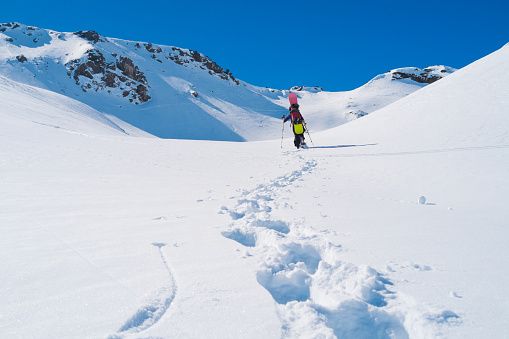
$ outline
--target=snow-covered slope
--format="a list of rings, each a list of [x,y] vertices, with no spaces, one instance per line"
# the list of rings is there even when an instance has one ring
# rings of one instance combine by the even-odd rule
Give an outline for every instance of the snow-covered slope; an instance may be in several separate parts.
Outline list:
[[[362,119],[313,135],[314,147],[295,151],[288,130],[281,150],[280,140],[239,143],[131,137],[98,112],[65,97],[0,78],[0,264],[0,337],[89,338],[282,338],[506,338],[509,295],[506,284],[509,233],[506,226],[509,214],[504,198],[509,188],[509,148],[508,131],[509,45],[500,50],[419,91]]]
[[[426,301],[421,307],[444,305],[459,318],[442,319],[443,323],[459,321],[458,326],[429,336],[477,338],[508,337],[507,327],[509,294],[501,277],[507,276],[509,268],[507,264],[509,234],[507,227],[509,216],[505,196],[509,186],[509,44],[496,52],[417,92],[362,119],[322,133],[313,138],[326,146],[312,154],[323,162],[323,171],[292,194],[298,196],[311,191],[324,202],[322,214],[334,207],[335,213],[327,222],[346,235],[343,244],[349,249],[353,243],[356,249],[343,257],[358,262],[367,263],[380,270],[407,295]],[[326,176],[332,167],[336,168],[333,178]],[[313,206],[307,203],[303,209]]]
[[[276,139],[280,137],[281,122],[280,117],[287,112],[289,90],[275,90],[253,86],[235,78],[229,70],[224,70],[209,58],[198,52],[181,48],[107,38],[92,31],[64,33],[13,23],[0,24],[0,74],[14,80],[60,93],[87,104],[99,111],[114,116],[154,135],[165,138],[198,139],[239,141]],[[300,87],[291,89],[299,93],[304,107],[303,113],[311,129],[316,132],[342,124],[374,111],[407,95],[429,83],[451,73],[454,69],[436,66],[421,70],[412,68],[395,70],[378,76],[366,85],[353,91],[336,93],[324,92],[318,88]]]
[[[382,108],[454,72],[453,68],[442,66],[433,66],[422,69],[409,67],[396,69],[377,76],[363,86],[351,91],[344,92],[298,91],[300,104],[305,118],[308,122],[313,131],[321,131],[350,122]],[[285,99],[281,99],[280,104],[285,105]]]
[[[507,128],[509,117],[507,113],[509,88],[506,87],[508,58],[508,45],[500,50],[464,68],[459,72],[385,107],[365,118],[337,128],[324,132],[323,136],[343,135],[353,141],[375,142],[387,149],[403,150],[409,148],[435,149],[442,147],[448,148],[505,144],[509,143]]]
[[[77,133],[84,134],[89,133],[109,135],[116,133],[129,134],[135,136],[148,136],[150,135],[121,121],[117,124],[103,114],[80,102],[50,91],[27,85],[0,76],[0,109],[2,113],[1,118],[5,126],[17,121],[21,123],[29,122],[63,130],[72,133]]]

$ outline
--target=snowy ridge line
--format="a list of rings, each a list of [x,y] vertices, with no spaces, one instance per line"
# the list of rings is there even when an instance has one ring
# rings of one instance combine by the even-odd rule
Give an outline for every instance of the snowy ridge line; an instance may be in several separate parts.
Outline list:
[[[301,221],[291,221],[276,219],[272,216],[277,209],[293,208],[290,204],[282,202],[280,195],[286,192],[292,193],[292,184],[311,174],[318,164],[315,160],[306,160],[301,169],[275,179],[250,191],[245,191],[233,208],[222,207],[220,213],[228,213],[233,221],[228,230],[222,232],[222,235],[244,246],[243,258],[253,257],[258,261],[260,269],[257,274],[257,281],[273,296],[282,325],[281,329],[283,338],[306,337],[343,338],[409,338],[417,334],[421,337],[437,337],[431,328],[430,323],[444,323],[450,318],[459,318],[456,314],[450,311],[424,313],[416,310],[398,297],[393,284],[381,274],[367,265],[358,266],[341,260],[342,246],[329,240],[334,236],[329,230],[319,231]]]
[[[118,330],[117,334],[107,337],[111,339],[123,338],[126,335],[137,333],[147,330],[158,322],[164,315],[169,308],[176,296],[178,287],[177,286],[174,276],[162,249],[167,244],[163,243],[152,243],[152,245],[158,248],[161,259],[169,276],[169,283],[157,290],[147,302],[147,305],[141,308]]]
[[[433,66],[422,69],[411,67],[399,68],[377,76],[364,85],[354,90],[341,92],[326,92],[321,87],[297,86],[284,90],[254,86],[235,78],[229,70],[222,68],[202,53],[184,48],[105,37],[94,31],[61,32],[15,23],[0,23],[0,74],[25,84],[43,88],[86,104],[100,112],[113,115],[129,124],[155,136],[172,139],[199,139],[233,141],[277,140],[279,117],[286,111],[289,91],[297,93],[306,107],[306,119],[319,131],[344,124],[382,108],[454,72],[453,68],[445,66]],[[167,128],[174,124],[189,127],[178,129]],[[211,112],[215,112],[220,119],[210,119]],[[184,107],[186,114],[181,114]]]

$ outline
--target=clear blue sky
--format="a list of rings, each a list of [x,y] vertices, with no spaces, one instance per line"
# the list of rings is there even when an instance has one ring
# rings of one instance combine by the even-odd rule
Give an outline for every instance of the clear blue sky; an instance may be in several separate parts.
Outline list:
[[[234,76],[255,85],[284,89],[297,85],[320,86],[329,91],[350,90],[362,85],[378,74],[400,67],[414,66],[421,68],[436,64],[442,64],[460,68],[500,48],[509,41],[509,1],[497,0],[472,1],[412,1],[396,0],[392,1],[356,0],[346,1],[298,0],[290,1],[184,1],[81,1],[51,2],[26,0],[20,1],[4,0],[0,7],[0,22],[15,22],[66,32],[82,30],[94,30],[105,36],[181,47],[196,50],[208,56],[222,67],[230,69]]]

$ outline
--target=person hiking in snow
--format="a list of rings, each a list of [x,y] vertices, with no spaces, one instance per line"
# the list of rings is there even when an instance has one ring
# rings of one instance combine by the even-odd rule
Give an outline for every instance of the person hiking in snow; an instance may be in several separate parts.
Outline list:
[[[293,128],[293,132],[295,137],[294,144],[298,150],[302,146],[306,146],[304,134],[306,130],[306,126],[305,121],[301,114],[299,110],[299,106],[296,102],[289,107],[290,113],[287,115],[282,117],[284,123],[291,119],[291,125]]]

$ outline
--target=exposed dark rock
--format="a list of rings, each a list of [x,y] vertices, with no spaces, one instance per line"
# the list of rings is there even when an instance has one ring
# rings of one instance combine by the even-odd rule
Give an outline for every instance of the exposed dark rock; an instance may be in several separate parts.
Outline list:
[[[191,50],[190,53],[191,51],[191,56],[194,60],[198,62],[202,62],[203,60],[203,59],[200,53],[196,51]]]
[[[310,90],[319,92],[324,90],[323,89],[319,86],[309,87],[310,86],[294,86],[289,89],[293,91],[297,91]]]
[[[199,64],[195,66],[197,66],[204,70],[209,70],[209,74],[213,75],[218,76],[222,79],[227,81],[231,80],[240,86],[240,82],[232,75],[228,69],[226,71],[221,67],[211,60],[211,59],[196,51],[190,50],[189,51],[174,47],[172,47],[172,52],[166,58],[171,60],[180,65],[186,66],[192,62]]]
[[[90,79],[93,79],[93,77],[88,68],[86,63],[81,63],[75,71],[74,74],[74,79],[77,80],[79,79],[79,76],[84,76]]]
[[[175,62],[176,64],[180,65],[184,65],[184,62],[180,60],[180,58],[176,55],[172,55],[170,54],[167,58]]]
[[[8,42],[14,42],[14,40],[13,39],[9,37],[9,38],[4,39]]]
[[[222,73],[223,71],[223,69],[214,62],[209,59],[209,60],[205,62],[205,66],[209,69],[215,72],[216,73]]]
[[[17,23],[13,22],[14,23],[8,23],[0,24],[0,25],[13,29],[20,27],[21,26]]]
[[[156,48],[155,49],[151,43],[147,43],[149,44],[145,44],[145,47],[148,52],[153,53],[161,53],[162,51],[161,47]]]
[[[104,41],[98,33],[94,31],[90,30],[91,31],[80,31],[73,33],[76,35],[87,40],[95,43],[100,42],[98,41],[104,42]]]
[[[414,81],[419,83],[423,83],[430,84],[442,78],[442,77],[427,73],[431,71],[429,70],[422,73],[418,74],[399,72],[394,72],[393,75],[393,79],[407,79],[409,78]]]
[[[20,56],[16,56],[16,59],[19,60],[17,61],[22,63],[28,60],[27,59],[24,55],[23,55],[18,55]]]
[[[139,96],[140,101],[142,102],[146,102],[152,98],[148,95],[148,93],[147,88],[143,85],[141,84],[137,86],[136,91],[136,92]]]
[[[116,80],[118,77],[118,75],[114,73],[110,72],[109,71],[102,79],[103,80],[106,86],[114,88],[118,86],[116,82]]]
[[[93,49],[95,50],[90,50],[87,52],[89,61],[87,62],[87,66],[91,68],[92,69],[92,73],[95,74],[104,73],[105,65],[105,59],[103,55],[100,51]]]
[[[132,60],[126,57],[124,57],[120,56],[119,60],[117,62],[117,66],[122,72],[122,74],[132,79],[147,85],[147,82],[146,78],[142,72],[140,72],[138,66],[135,66]]]
[[[105,59],[102,53],[98,50],[92,49],[87,52],[88,61],[79,64],[79,60],[72,60],[70,68],[72,71],[75,67],[74,65],[78,64],[78,65],[74,73],[74,79],[77,80],[79,79],[79,76],[84,76],[92,80],[94,74],[104,74],[105,70]]]

